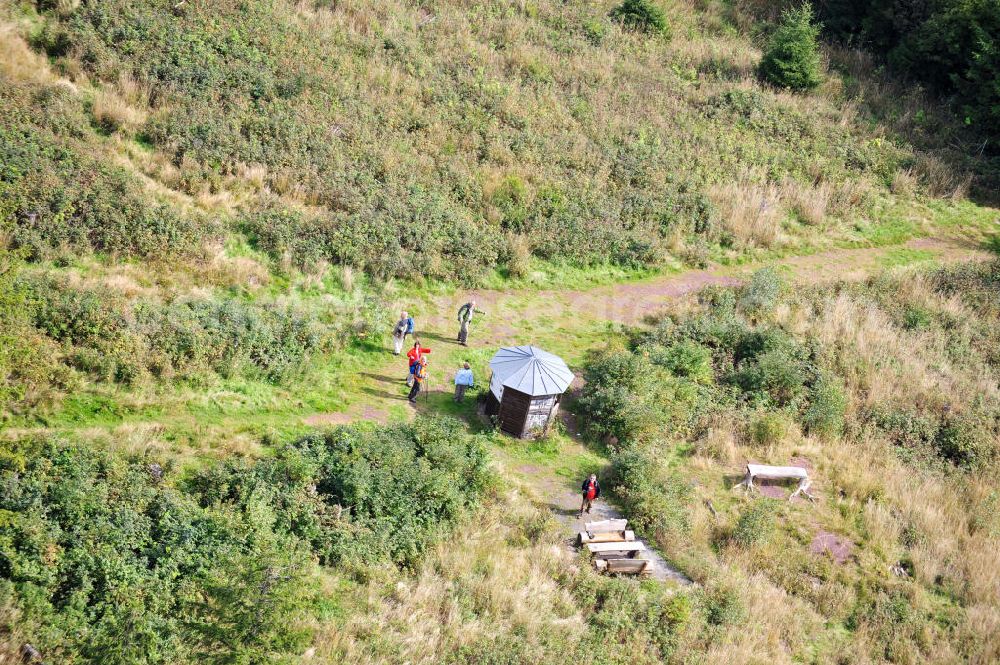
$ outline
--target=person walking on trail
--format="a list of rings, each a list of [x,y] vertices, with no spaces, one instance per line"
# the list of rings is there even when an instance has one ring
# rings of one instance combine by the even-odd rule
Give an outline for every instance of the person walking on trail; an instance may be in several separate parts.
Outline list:
[[[590,514],[592,506],[594,500],[598,499],[600,495],[600,486],[595,474],[591,474],[583,483],[582,488],[582,502],[579,517],[582,518],[584,513]]]
[[[408,375],[406,381],[407,386],[412,386],[416,369],[424,355],[430,353],[431,349],[422,346],[419,340],[415,340],[413,347],[407,352],[408,366]]]
[[[458,321],[460,325],[460,329],[457,338],[459,343],[466,347],[469,328],[475,313],[484,314],[486,313],[476,308],[476,304],[475,300],[471,300],[460,307],[458,311]]]
[[[458,370],[455,376],[455,393],[454,398],[456,402],[461,403],[464,399],[465,394],[467,389],[473,386],[474,382],[473,372],[470,368],[470,362],[464,362],[462,369]]]
[[[406,311],[400,313],[400,318],[395,325],[392,332],[394,349],[394,355],[398,356],[401,352],[406,336],[412,332],[414,323],[412,317],[410,317]]]
[[[416,365],[413,374],[414,380],[409,393],[408,399],[411,404],[415,404],[418,396],[427,377],[427,361],[426,357],[422,356]]]

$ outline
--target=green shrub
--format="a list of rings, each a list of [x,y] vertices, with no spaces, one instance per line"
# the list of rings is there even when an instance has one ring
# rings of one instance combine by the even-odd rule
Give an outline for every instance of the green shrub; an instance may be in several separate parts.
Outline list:
[[[960,110],[971,123],[992,136],[1000,130],[1000,87],[997,73],[1000,69],[1000,53],[995,45],[1000,29],[1000,9],[995,0],[942,0],[938,2],[901,4],[880,0],[867,3],[837,1],[818,4],[825,24],[833,36],[862,43],[887,59],[896,72],[928,84],[936,91],[955,96]]]
[[[285,655],[300,654],[308,639],[300,620],[316,592],[308,574],[314,558],[325,563],[393,561],[412,565],[426,548],[446,534],[493,487],[484,446],[454,420],[423,420],[416,424],[384,428],[354,427],[308,436],[278,451],[275,457],[258,461],[234,460],[210,466],[178,483],[171,465],[48,441],[22,440],[6,446],[0,458],[0,602],[11,601],[34,629],[29,639],[54,663],[280,663]]]
[[[625,0],[622,4],[616,7],[609,13],[610,17],[628,28],[645,32],[661,34],[669,34],[669,25],[664,11],[652,0]]]
[[[742,548],[748,548],[759,545],[766,544],[773,537],[776,527],[776,501],[762,498],[754,501],[742,510],[731,535],[732,542]]]
[[[80,103],[55,94],[34,102],[23,89],[0,81],[0,105],[6,110],[0,117],[0,202],[0,230],[8,232],[14,247],[25,248],[33,259],[49,257],[66,248],[81,252],[94,251],[125,256],[156,257],[193,254],[200,251],[202,241],[214,232],[207,224],[191,217],[179,215],[173,208],[153,200],[136,179],[123,169],[78,147],[71,138],[54,134],[52,130],[61,128],[59,120],[43,112],[39,118],[38,106]],[[74,131],[74,119],[67,131]]]
[[[31,316],[26,290],[18,278],[22,263],[21,253],[0,249],[0,418],[9,410],[32,405],[52,391],[65,386],[71,379],[70,373],[59,365],[59,351],[55,344],[46,339],[30,326]]]
[[[62,278],[43,275],[24,280],[31,304],[31,316],[34,327],[52,339],[69,347],[69,364],[105,380],[129,383],[149,374],[166,377],[174,374],[189,375],[210,372],[226,377],[243,376],[275,382],[285,381],[300,371],[310,356],[322,347],[327,331],[310,315],[288,308],[250,303],[237,299],[180,301],[165,305],[151,301],[127,299],[118,292],[98,287],[81,288]]]
[[[665,367],[676,376],[688,378],[699,383],[710,383],[713,378],[712,354],[709,349],[691,340],[681,340],[664,349],[651,355],[652,361]]]
[[[741,363],[730,379],[734,384],[738,386],[753,399],[766,398],[781,406],[791,404],[803,391],[806,379],[806,373],[802,362],[793,350],[779,348],[770,350]]]
[[[588,417],[595,428],[602,434],[609,434],[620,440],[639,438],[644,434],[657,429],[660,413],[653,411],[648,402],[649,393],[654,386],[650,379],[653,372],[653,364],[646,357],[625,351],[606,353],[587,366],[585,373],[586,384],[579,401],[580,408]]]
[[[614,492],[621,499],[623,508],[638,528],[656,537],[677,537],[685,533],[689,524],[688,509],[692,500],[691,485],[679,473],[668,468],[661,453],[653,447],[642,445],[635,445],[612,455],[612,468]]]
[[[754,272],[749,283],[741,291],[739,304],[742,309],[752,316],[758,316],[768,313],[774,308],[782,289],[783,282],[779,274],[772,268],[764,268]]]
[[[707,622],[713,626],[735,625],[743,622],[747,617],[747,608],[740,598],[738,592],[731,587],[723,584],[717,584],[710,587],[705,593],[704,598]]]
[[[989,443],[990,436],[979,423],[968,417],[951,417],[944,420],[934,439],[934,445],[939,454],[945,459],[956,466],[968,469],[975,469],[983,466],[996,455],[996,446]]]
[[[188,485],[204,507],[235,508],[250,514],[264,504],[276,515],[276,527],[307,541],[323,563],[332,564],[343,561],[369,562],[386,559],[402,564],[411,564],[477,503],[492,484],[486,450],[478,439],[466,435],[460,422],[449,419],[434,419],[407,425],[379,428],[347,427],[303,437],[274,458],[254,463],[230,462],[197,475]]]
[[[823,372],[810,389],[809,396],[809,403],[802,416],[802,422],[809,433],[830,437],[838,435],[842,432],[844,425],[845,412],[847,401],[842,383],[836,376]]]
[[[756,445],[762,447],[777,445],[785,438],[789,430],[789,422],[781,413],[773,412],[766,412],[759,415],[750,422],[749,429],[750,440]]]
[[[26,618],[38,628],[30,640],[52,662],[107,663],[208,663],[263,662],[279,654],[300,651],[307,636],[295,626],[306,601],[305,571],[309,560],[296,541],[272,530],[268,514],[239,514],[231,510],[204,510],[163,481],[163,469],[147,461],[126,459],[90,449],[34,440],[15,443],[23,462],[12,465],[7,457],[0,468],[0,512],[11,517],[0,526],[0,594],[15,601]]]
[[[908,330],[919,330],[927,328],[931,324],[933,320],[931,313],[922,307],[916,306],[908,306],[904,308],[903,319],[903,327]]]
[[[813,13],[811,5],[805,3],[799,7],[786,10],[783,15],[781,24],[772,36],[760,65],[760,73],[767,80],[775,85],[796,90],[808,90],[817,87],[821,81],[821,63],[818,40],[821,27],[813,22]]]

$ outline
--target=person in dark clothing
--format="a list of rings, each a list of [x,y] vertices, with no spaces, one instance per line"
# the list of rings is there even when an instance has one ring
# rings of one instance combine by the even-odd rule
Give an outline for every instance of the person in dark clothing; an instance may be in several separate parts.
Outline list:
[[[459,343],[464,346],[467,345],[467,339],[470,325],[473,319],[474,313],[484,314],[486,313],[476,308],[476,302],[473,300],[462,305],[458,311],[458,321],[460,325],[460,329],[457,338]]]
[[[600,497],[600,486],[595,474],[591,474],[583,483],[582,488],[582,502],[579,516],[582,517],[585,511],[588,515],[591,511],[593,501]]]
[[[421,357],[413,372],[413,377],[414,381],[408,396],[409,403],[415,404],[419,394],[427,377],[427,361],[426,357]]]

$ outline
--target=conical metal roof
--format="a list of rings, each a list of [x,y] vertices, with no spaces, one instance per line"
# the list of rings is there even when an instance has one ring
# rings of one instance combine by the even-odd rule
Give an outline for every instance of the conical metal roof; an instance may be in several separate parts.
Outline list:
[[[532,396],[555,395],[564,393],[575,377],[560,357],[532,346],[502,347],[494,356],[490,362],[494,382],[500,382],[503,387],[509,387]]]

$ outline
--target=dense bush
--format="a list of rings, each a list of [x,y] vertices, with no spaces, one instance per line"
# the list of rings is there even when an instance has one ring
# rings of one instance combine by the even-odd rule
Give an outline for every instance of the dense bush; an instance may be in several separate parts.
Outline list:
[[[742,510],[732,532],[732,542],[738,546],[744,548],[765,544],[771,539],[775,530],[776,505],[773,500],[761,499],[753,502]]]
[[[834,37],[861,42],[887,58],[893,69],[925,82],[937,90],[956,98],[968,120],[994,136],[1000,131],[1000,50],[997,46],[1000,35],[1000,3],[996,0],[943,0],[935,2],[903,3],[886,0],[867,2],[856,0],[829,0],[818,4],[824,24]]]
[[[57,389],[70,380],[69,373],[59,365],[56,345],[32,328],[26,303],[27,297],[26,291],[17,278],[22,264],[21,256],[17,253],[0,249],[0,415],[19,406],[32,404],[52,390]]]
[[[591,6],[543,4],[512,14],[509,5],[442,5],[426,23],[417,5],[395,5],[378,21],[385,30],[350,30],[332,37],[332,23],[319,17],[346,11],[327,2],[301,11],[266,0],[221,0],[212,4],[110,1],[101,3],[46,4],[34,42],[68,72],[81,72],[110,89],[125,80],[140,91],[138,140],[151,147],[156,179],[191,196],[233,194],[246,203],[240,224],[257,245],[290,265],[309,267],[324,261],[345,263],[379,276],[421,275],[475,283],[496,266],[509,274],[526,274],[526,255],[584,266],[609,263],[630,268],[662,264],[671,256],[702,266],[720,246],[732,246],[732,236],[713,202],[715,185],[747,172],[760,187],[789,178],[814,183],[818,174],[834,188],[874,176],[886,182],[909,150],[893,142],[872,143],[820,114],[805,114],[764,94],[759,112],[741,116],[724,101],[731,87],[691,54],[646,76],[639,66],[620,82],[623,94],[604,96],[590,79],[607,55],[638,63],[645,57],[676,59],[661,40],[604,40]],[[629,0],[611,13],[629,29],[662,31],[667,21],[655,0]],[[690,72],[701,77],[710,101],[678,94]],[[456,42],[449,31],[455,20],[481,26],[468,43]],[[88,138],[102,120],[89,108],[75,130]],[[587,60],[581,69],[550,64],[574,51]],[[633,103],[648,94],[673,101],[667,104]],[[869,204],[867,196],[841,204],[856,211]],[[627,118],[608,131],[604,118]],[[495,50],[504,57],[482,60],[482,53]],[[740,68],[720,55],[722,69]],[[508,20],[516,20],[523,29],[508,32]],[[416,21],[420,31],[403,29]]]
[[[250,513],[265,505],[275,512],[278,526],[306,541],[323,563],[332,564],[342,561],[370,562],[385,558],[401,564],[413,564],[424,550],[478,502],[490,485],[486,453],[480,441],[466,435],[460,422],[452,420],[421,420],[416,424],[373,429],[342,428],[335,431],[307,436],[285,449],[274,459],[254,463],[230,462],[198,475],[188,485],[205,507],[232,507]]]
[[[197,252],[208,230],[205,224],[177,213],[173,208],[153,200],[134,177],[124,170],[91,153],[91,149],[73,140],[73,135],[85,131],[78,101],[57,88],[36,90],[33,98],[28,89],[0,81],[0,105],[5,109],[0,118],[0,230],[8,234],[14,246],[29,249],[31,258],[48,257],[62,250],[95,251],[124,256],[159,257]]]
[[[0,594],[21,608],[32,643],[52,662],[113,663],[263,662],[275,654],[300,649],[304,636],[295,623],[304,605],[304,578],[307,559],[295,540],[274,530],[267,514],[248,515],[225,509],[204,510],[164,481],[161,467],[141,460],[128,460],[84,448],[39,441],[23,441],[7,448],[0,465]]]
[[[255,304],[231,298],[221,300],[203,299],[180,300],[167,304],[139,299],[133,300],[110,288],[76,286],[63,278],[42,275],[24,279],[34,329],[65,346],[68,364],[103,379],[129,383],[149,374],[166,378],[174,375],[187,376],[210,372],[226,377],[244,376],[277,382],[287,379],[301,369],[312,353],[320,349],[325,336],[324,329],[312,316],[288,308]]]
[[[262,663],[302,649],[308,636],[298,621],[315,593],[308,574],[312,557],[331,565],[347,560],[363,565],[385,560],[411,564],[476,504],[491,484],[484,447],[457,422],[425,420],[418,424],[383,428],[347,428],[303,438],[266,460],[231,462],[210,467],[179,482],[170,466],[53,442],[23,440],[6,447],[0,459],[0,602],[17,606],[25,620],[24,631],[51,662],[108,663]]]
[[[625,0],[622,4],[614,8],[610,13],[610,17],[628,28],[652,33],[665,34],[670,30],[664,11],[651,0]]]
[[[661,537],[682,535],[688,527],[688,509],[692,500],[691,485],[678,473],[669,469],[661,453],[653,447],[631,445],[612,455],[613,489],[633,523],[647,533]]]
[[[473,281],[496,266],[502,245],[502,236],[494,229],[475,224],[461,207],[434,193],[417,189],[395,196],[377,197],[370,207],[356,214],[306,214],[273,206],[247,212],[241,217],[240,226],[254,245],[279,260],[288,260],[301,268],[311,268],[323,261],[354,266],[378,276],[449,278]]]
[[[774,85],[799,90],[807,90],[817,87],[821,81],[821,62],[819,50],[818,38],[821,28],[814,23],[812,7],[807,3],[799,7],[786,10],[782,18],[782,22],[771,38],[760,65],[760,74]]]

